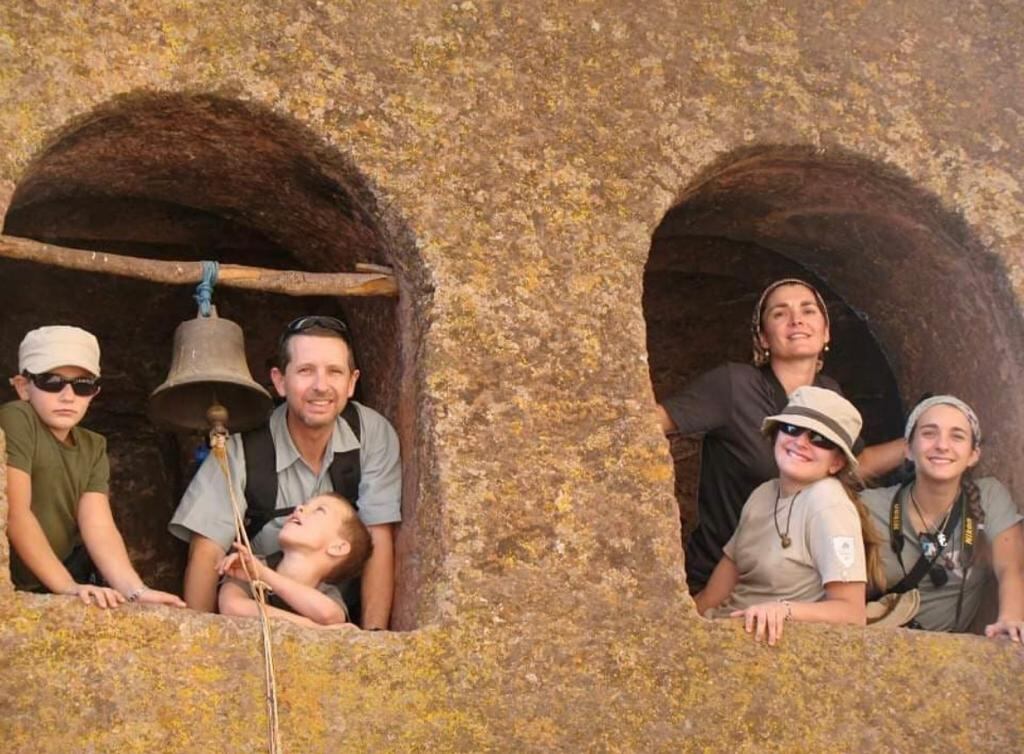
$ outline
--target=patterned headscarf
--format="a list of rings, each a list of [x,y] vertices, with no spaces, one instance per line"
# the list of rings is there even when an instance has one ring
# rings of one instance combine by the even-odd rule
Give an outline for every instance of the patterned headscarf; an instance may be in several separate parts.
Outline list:
[[[905,440],[909,442],[916,424],[925,411],[937,405],[947,405],[955,408],[962,412],[967,419],[971,428],[973,436],[973,445],[980,446],[982,438],[979,419],[972,408],[962,400],[952,395],[936,395],[923,400],[915,406],[908,418],[905,429]]]
[[[770,355],[760,344],[760,337],[762,333],[761,325],[763,314],[763,308],[770,294],[780,287],[787,285],[800,285],[811,291],[825,319],[826,326],[830,326],[830,318],[822,296],[815,287],[803,280],[795,278],[785,278],[776,281],[767,286],[761,294],[754,309],[751,324],[753,364],[758,367],[765,366],[770,360]],[[819,370],[822,365],[819,358]]]

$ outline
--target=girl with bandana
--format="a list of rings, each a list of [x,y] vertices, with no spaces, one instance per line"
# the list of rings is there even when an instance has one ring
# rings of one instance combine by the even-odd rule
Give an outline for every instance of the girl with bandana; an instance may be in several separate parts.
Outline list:
[[[863,491],[862,496],[883,536],[882,550],[887,580],[893,592],[917,587],[920,594],[920,608],[913,625],[928,630],[962,632],[969,630],[979,609],[988,582],[994,575],[998,583],[999,605],[998,619],[985,628],[986,636],[1006,636],[1017,642],[1024,640],[1024,539],[1021,516],[1006,487],[992,477],[973,479],[972,471],[980,459],[981,432],[979,418],[970,406],[952,395],[941,395],[928,398],[917,405],[906,423],[907,459],[913,464],[914,478],[904,485]],[[920,569],[920,578],[912,578],[916,566]]]

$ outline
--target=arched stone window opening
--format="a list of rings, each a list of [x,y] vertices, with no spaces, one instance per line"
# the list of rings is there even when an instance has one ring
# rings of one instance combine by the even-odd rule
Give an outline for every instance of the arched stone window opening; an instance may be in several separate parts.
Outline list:
[[[255,379],[272,390],[268,375],[280,331],[291,318],[311,312],[341,316],[352,326],[361,376],[357,398],[382,412],[397,426],[402,444],[405,481],[403,519],[413,519],[417,503],[416,346],[419,342],[417,309],[429,295],[409,231],[394,213],[381,206],[367,181],[344,156],[326,146],[297,123],[237,101],[217,97],[143,94],[119,98],[68,125],[29,166],[11,198],[3,232],[66,246],[155,259],[208,260],[273,268],[337,272],[354,270],[357,262],[394,266],[402,298],[296,297],[218,287],[213,297],[220,315],[239,323],[245,330],[248,362]],[[0,274],[5,282],[0,360],[5,375],[15,373],[18,341],[28,329],[47,323],[74,323],[96,332],[103,350],[104,389],[84,423],[107,436],[112,464],[112,503],[134,563],[149,584],[174,591],[180,590],[186,550],[167,533],[166,525],[191,474],[188,441],[156,431],[146,416],[148,394],[167,376],[172,335],[177,324],[196,315],[190,289],[0,259]],[[400,584],[395,614],[403,614],[402,595],[416,593],[415,583]]]
[[[761,288],[782,276],[805,277],[823,292],[832,317],[832,346],[824,367],[865,415],[865,438],[869,444],[900,435],[904,409],[926,392],[951,392],[964,398],[978,409],[987,430],[982,472],[1000,476],[1020,498],[1024,484],[1019,462],[1024,404],[1018,398],[1024,385],[1024,324],[1002,265],[973,237],[963,221],[905,177],[879,164],[850,154],[822,154],[808,148],[770,147],[730,155],[705,170],[684,192],[656,229],[645,274],[644,302],[651,374],[656,397],[665,398],[699,373],[727,360],[750,360],[749,319]],[[684,536],[693,528],[700,444],[691,439],[675,442],[676,484]]]

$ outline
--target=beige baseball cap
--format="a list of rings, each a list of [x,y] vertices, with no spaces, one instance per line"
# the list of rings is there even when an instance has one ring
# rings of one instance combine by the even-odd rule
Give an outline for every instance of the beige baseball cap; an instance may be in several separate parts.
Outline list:
[[[78,327],[58,325],[41,327],[28,332],[20,344],[18,356],[19,372],[38,374],[63,366],[73,366],[82,368],[95,376],[100,376],[100,349],[96,336]]]

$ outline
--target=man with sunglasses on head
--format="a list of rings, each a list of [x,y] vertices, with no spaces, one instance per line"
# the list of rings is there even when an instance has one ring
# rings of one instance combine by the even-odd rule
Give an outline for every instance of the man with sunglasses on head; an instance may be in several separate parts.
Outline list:
[[[270,371],[273,385],[285,402],[271,413],[267,426],[229,439],[228,458],[237,501],[246,509],[246,527],[256,556],[267,557],[279,551],[278,535],[291,509],[309,499],[333,490],[352,500],[372,539],[372,553],[363,570],[359,586],[360,611],[351,613],[364,629],[388,629],[394,583],[393,526],[400,521],[401,470],[397,433],[388,421],[376,411],[351,400],[359,377],[346,324],[332,316],[305,316],[290,322],[279,340],[277,366]],[[207,611],[215,610],[218,576],[216,568],[236,537],[233,514],[225,477],[213,458],[208,458],[192,480],[169,526],[172,534],[191,543],[183,593],[190,608]],[[351,605],[353,601],[351,588],[345,592]]]
[[[7,461],[8,534],[11,545],[11,576],[16,589],[76,596],[86,604],[113,608],[127,601],[185,607],[178,596],[147,588],[132,566],[122,538],[113,519],[108,496],[109,465],[104,437],[78,426],[99,389],[100,351],[95,336],[77,327],[47,326],[30,331],[19,346],[19,373],[10,380],[19,398],[0,407],[0,425],[6,437]]]

